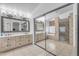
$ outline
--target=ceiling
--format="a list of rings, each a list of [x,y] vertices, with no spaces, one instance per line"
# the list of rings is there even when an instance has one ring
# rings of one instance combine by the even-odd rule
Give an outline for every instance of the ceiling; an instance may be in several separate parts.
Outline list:
[[[67,3],[41,3],[33,12],[33,16],[34,18],[39,16],[40,15],[41,15],[47,12],[59,7],[66,4]]]
[[[47,12],[61,6],[65,4],[66,3],[0,3],[0,7],[1,5],[4,6],[14,9],[17,9],[19,11],[23,11],[23,12],[32,14],[33,17],[35,17]]]
[[[8,7],[13,9],[13,8],[24,12],[28,12],[32,13],[34,10],[39,4],[40,3],[0,3],[0,5]]]

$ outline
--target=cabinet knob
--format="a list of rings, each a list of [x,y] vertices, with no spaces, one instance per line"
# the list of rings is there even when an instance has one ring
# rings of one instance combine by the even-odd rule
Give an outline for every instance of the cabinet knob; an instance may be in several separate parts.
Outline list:
[[[27,41],[30,42],[30,40]]]

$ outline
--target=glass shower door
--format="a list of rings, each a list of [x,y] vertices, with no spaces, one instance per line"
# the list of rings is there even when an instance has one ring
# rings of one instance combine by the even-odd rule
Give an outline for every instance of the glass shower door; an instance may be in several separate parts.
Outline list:
[[[50,53],[50,54],[55,56],[56,55],[61,55],[65,56],[68,55],[68,56],[72,54],[73,44],[73,5],[69,5],[69,6],[62,8],[61,8],[55,12],[53,12],[46,14],[44,18],[39,18],[35,19],[35,29],[38,27],[38,28],[42,28],[38,25],[36,25],[38,22],[41,22],[41,20],[45,20],[43,21],[44,25],[44,30],[43,31],[39,31],[35,30],[35,40],[36,45],[37,45],[42,48],[46,51]],[[43,36],[44,38],[44,40],[42,40],[42,38]],[[46,55],[48,55],[47,52]],[[64,9],[64,13],[63,11]],[[38,34],[39,33],[41,34]],[[44,33],[44,36],[43,35]]]
[[[40,47],[45,49],[45,17],[42,17],[38,18],[34,20],[35,30],[35,44],[39,46],[40,46]]]

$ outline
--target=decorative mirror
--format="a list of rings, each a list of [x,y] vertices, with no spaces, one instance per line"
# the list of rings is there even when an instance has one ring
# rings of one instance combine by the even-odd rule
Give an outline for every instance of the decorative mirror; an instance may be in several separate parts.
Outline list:
[[[1,28],[2,30],[0,31],[5,32],[29,32],[30,28],[30,25],[29,20],[25,19],[27,20],[23,20],[14,18],[4,17],[2,15],[1,20]]]

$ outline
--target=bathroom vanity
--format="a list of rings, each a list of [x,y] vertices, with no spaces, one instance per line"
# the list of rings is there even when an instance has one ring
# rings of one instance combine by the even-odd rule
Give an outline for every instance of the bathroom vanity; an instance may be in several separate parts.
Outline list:
[[[1,37],[0,38],[0,52],[6,51],[12,49],[26,45],[32,44],[32,34],[28,34],[24,35],[17,35],[11,36],[7,36],[3,37],[5,36]]]
[[[0,39],[0,52],[1,52],[13,49],[19,47],[30,44],[32,44],[32,33],[30,33],[30,24],[29,19],[25,18],[19,19],[20,18],[15,18],[11,16],[1,16],[1,26]]]

